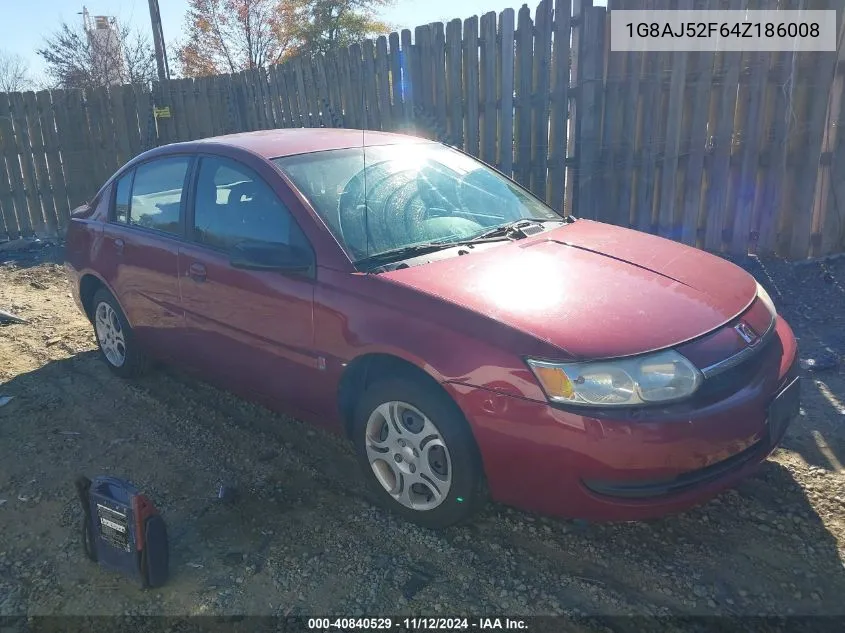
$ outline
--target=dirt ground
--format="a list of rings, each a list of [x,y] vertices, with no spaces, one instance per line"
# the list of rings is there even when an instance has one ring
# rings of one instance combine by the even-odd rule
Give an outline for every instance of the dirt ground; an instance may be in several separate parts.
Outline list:
[[[594,525],[538,517],[493,504],[472,524],[436,533],[407,524],[370,504],[350,448],[339,440],[165,368],[133,383],[113,377],[98,357],[90,325],[73,304],[57,248],[32,253],[0,255],[0,308],[21,315],[29,323],[0,326],[0,395],[14,398],[0,408],[0,614],[316,614],[543,615],[790,614],[845,615],[845,261],[799,266],[778,261],[741,261],[769,290],[799,336],[803,357],[828,366],[805,372],[803,409],[780,449],[752,478],[701,508],[653,522]],[[159,505],[170,529],[172,580],[163,588],[147,592],[85,560],[78,537],[80,513],[71,482],[79,474],[114,474],[134,481]],[[221,480],[236,482],[242,494],[237,504],[223,505],[214,500]]]

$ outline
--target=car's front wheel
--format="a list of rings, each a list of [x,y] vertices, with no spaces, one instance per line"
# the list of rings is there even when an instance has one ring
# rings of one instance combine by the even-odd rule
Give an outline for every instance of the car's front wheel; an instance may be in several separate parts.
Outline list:
[[[141,374],[147,366],[146,358],[138,346],[134,338],[132,329],[115,298],[105,288],[101,288],[95,293],[92,301],[94,329],[100,351],[110,370],[117,375],[124,378],[133,378]]]
[[[376,496],[383,505],[411,521],[429,528],[443,528],[468,518],[483,501],[483,475],[476,445],[470,429],[460,410],[450,398],[436,386],[408,379],[388,379],[374,383],[363,395],[356,408],[353,429],[355,445],[366,476]]]

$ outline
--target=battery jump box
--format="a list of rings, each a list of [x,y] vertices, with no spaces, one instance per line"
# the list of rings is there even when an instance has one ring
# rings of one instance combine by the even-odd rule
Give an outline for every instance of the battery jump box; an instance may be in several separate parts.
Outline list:
[[[84,510],[82,535],[86,556],[105,568],[128,575],[143,588],[158,587],[166,583],[169,567],[169,548],[166,526],[158,511],[148,497],[142,494],[128,481],[108,476],[101,476],[90,479],[83,476],[76,480],[75,485]]]

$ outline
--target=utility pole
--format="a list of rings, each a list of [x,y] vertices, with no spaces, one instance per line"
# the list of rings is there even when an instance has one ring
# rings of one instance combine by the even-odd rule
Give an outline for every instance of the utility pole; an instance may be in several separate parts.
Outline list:
[[[170,73],[167,58],[160,16],[158,0],[149,0],[149,6],[155,52],[157,65],[158,77],[161,82],[170,78]]]

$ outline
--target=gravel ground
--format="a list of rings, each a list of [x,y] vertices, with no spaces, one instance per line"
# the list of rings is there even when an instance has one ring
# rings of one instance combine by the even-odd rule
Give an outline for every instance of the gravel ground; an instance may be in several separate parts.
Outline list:
[[[73,304],[56,249],[45,248],[36,253],[0,254],[0,275],[0,308],[23,316],[29,323],[0,326],[0,396],[15,397],[0,409],[0,615],[41,614],[333,614],[346,616],[386,614],[469,615],[704,615],[809,614],[845,616],[845,398],[845,262],[797,266],[779,261],[739,261],[765,284],[799,335],[803,358],[817,361],[814,370],[805,371],[804,408],[779,450],[753,477],[703,507],[658,521],[598,525],[552,520],[492,504],[471,524],[436,533],[407,524],[371,504],[348,444],[166,368],[133,383],[114,378],[97,355],[92,329]],[[171,581],[161,589],[145,591],[85,560],[78,539],[80,512],[71,483],[78,473],[128,476],[153,498],[167,520],[171,538]],[[236,482],[242,495],[236,504],[222,505],[214,500],[220,481]]]

